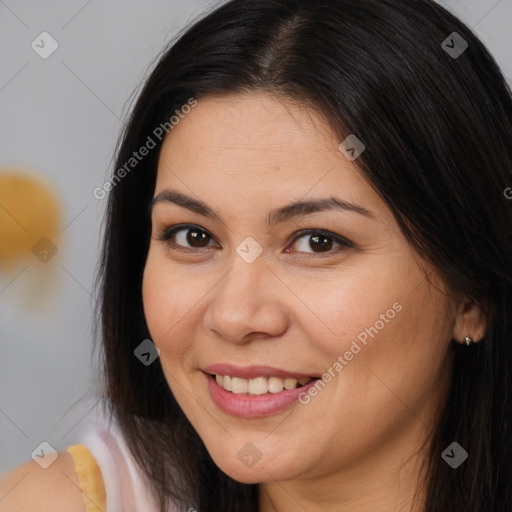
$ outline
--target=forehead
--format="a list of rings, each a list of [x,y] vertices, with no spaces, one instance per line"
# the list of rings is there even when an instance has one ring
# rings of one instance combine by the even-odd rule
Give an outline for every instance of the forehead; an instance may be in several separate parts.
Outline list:
[[[198,101],[197,105],[174,126],[165,139],[162,151],[179,149],[191,156],[199,157],[198,149],[208,149],[210,157],[219,157],[227,160],[250,159],[247,164],[251,163],[253,158],[268,162],[279,160],[299,160],[307,153],[311,156],[336,148],[336,143],[328,125],[312,110],[261,92],[241,95],[208,96]]]
[[[369,208],[383,207],[382,201],[356,166],[339,151],[339,142],[328,124],[313,110],[261,92],[241,95],[211,96],[201,99],[173,128],[165,138],[160,155],[155,196],[166,188],[179,189],[188,194],[192,193],[204,198],[215,197],[220,205],[224,199],[232,202],[237,198],[244,201],[283,203],[306,196],[311,197],[341,196],[348,201],[364,201]]]

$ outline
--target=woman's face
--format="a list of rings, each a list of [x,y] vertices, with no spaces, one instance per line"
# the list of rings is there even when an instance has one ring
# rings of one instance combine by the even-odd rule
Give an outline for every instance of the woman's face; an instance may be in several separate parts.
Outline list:
[[[344,470],[374,466],[377,459],[401,461],[415,451],[432,428],[450,380],[450,346],[457,309],[435,271],[411,249],[385,203],[341,150],[329,127],[314,112],[263,94],[203,98],[166,136],[160,155],[152,216],[153,232],[143,280],[144,311],[153,341],[160,350],[160,361],[172,392],[217,465],[234,479],[249,483],[323,476]],[[293,203],[323,200],[336,199],[329,208],[293,207],[271,214]],[[323,377],[295,391],[293,378]],[[173,225],[187,224],[165,241],[160,239]],[[171,193],[189,197],[187,207],[174,201]],[[226,375],[222,389],[208,374]]]

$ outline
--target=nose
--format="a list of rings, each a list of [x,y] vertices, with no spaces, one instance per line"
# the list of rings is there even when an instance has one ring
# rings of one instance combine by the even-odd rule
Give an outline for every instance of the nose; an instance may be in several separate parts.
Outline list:
[[[270,268],[262,255],[250,263],[246,262],[234,251],[230,269],[211,292],[211,301],[204,317],[205,328],[217,336],[231,343],[242,344],[256,338],[269,338],[282,335],[286,331],[288,324],[288,316],[285,306],[286,288],[275,274],[275,270]]]

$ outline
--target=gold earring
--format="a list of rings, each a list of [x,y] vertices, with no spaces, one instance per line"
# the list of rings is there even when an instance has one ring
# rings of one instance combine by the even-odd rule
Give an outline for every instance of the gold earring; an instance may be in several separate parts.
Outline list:
[[[464,343],[468,346],[469,346],[474,343],[473,337],[471,336],[466,336],[464,340]]]

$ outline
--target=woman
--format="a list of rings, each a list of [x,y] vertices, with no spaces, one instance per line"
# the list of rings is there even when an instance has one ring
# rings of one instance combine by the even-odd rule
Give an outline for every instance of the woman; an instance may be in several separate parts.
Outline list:
[[[430,0],[232,0],[195,23],[164,53],[145,84],[121,139],[113,178],[94,195],[109,194],[101,273],[101,314],[108,410],[119,429],[117,438],[130,452],[161,510],[292,512],[297,511],[511,511],[511,381],[512,205],[505,192],[512,184],[512,95],[494,59],[467,26]],[[77,468],[81,483],[91,466]],[[82,456],[72,447],[77,467]]]

